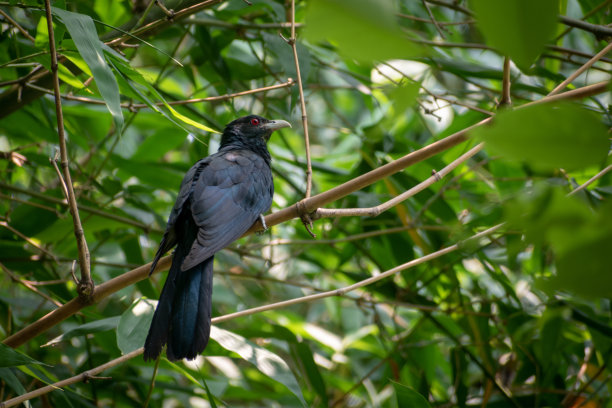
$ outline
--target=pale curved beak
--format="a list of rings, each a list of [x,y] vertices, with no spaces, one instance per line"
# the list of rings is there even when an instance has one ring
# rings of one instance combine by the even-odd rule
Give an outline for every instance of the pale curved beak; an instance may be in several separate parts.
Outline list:
[[[272,120],[264,124],[264,126],[267,130],[274,131],[279,129],[288,127],[290,128],[292,127],[290,123],[284,120]]]

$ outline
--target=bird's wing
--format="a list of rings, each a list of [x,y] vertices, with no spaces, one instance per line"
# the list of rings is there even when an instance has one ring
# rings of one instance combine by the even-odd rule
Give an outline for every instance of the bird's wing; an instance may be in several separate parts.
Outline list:
[[[273,192],[273,183],[269,166],[261,156],[249,150],[233,150],[212,156],[207,166],[203,167],[193,187],[191,199],[191,214],[198,227],[198,235],[180,269],[186,270],[196,265],[237,239],[252,226],[259,216],[271,207]]]
[[[177,244],[177,239],[175,231],[175,225],[178,218],[193,189],[194,184],[202,170],[212,158],[212,156],[197,161],[184,176],[175,204],[170,214],[165,231],[152,264],[151,271],[153,271],[160,258],[169,250]]]

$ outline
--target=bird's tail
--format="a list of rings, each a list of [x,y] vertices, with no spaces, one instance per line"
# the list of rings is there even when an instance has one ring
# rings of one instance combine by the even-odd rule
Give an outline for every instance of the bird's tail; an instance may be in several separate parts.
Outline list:
[[[162,351],[163,346],[167,344],[166,355],[171,362],[185,358],[193,359],[204,350],[209,340],[211,323],[211,306],[213,265],[214,257],[212,256],[189,270],[181,271],[180,267],[186,255],[179,244],[174,254],[172,264],[155,312],[144,347],[144,361],[156,359]]]

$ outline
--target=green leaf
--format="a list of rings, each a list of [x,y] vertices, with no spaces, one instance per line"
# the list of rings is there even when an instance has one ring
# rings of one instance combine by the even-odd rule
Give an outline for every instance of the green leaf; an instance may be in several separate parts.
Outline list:
[[[556,261],[557,275],[550,280],[548,284],[559,290],[560,289],[579,294],[588,299],[595,297],[612,297],[612,274],[603,272],[610,269],[609,258],[610,248],[612,248],[612,231],[608,226],[606,230],[589,237],[583,234],[578,237],[572,247],[558,253]],[[601,223],[592,223],[591,228],[597,229],[601,228]]]
[[[117,329],[117,344],[122,353],[126,354],[135,350],[143,346],[151,323],[157,302],[144,298],[139,298],[122,314]]]
[[[136,151],[132,156],[132,160],[143,161],[154,161],[158,160],[171,150],[175,149],[185,142],[187,135],[181,131],[170,128],[161,128],[154,134],[146,138],[138,147]]]
[[[112,160],[114,164],[120,170],[118,177],[127,179],[134,176],[138,178],[144,183],[156,188],[162,188],[174,191],[180,185],[183,175],[182,173],[163,164],[138,162],[122,158],[117,155],[112,155]]]
[[[125,61],[118,59],[115,61],[118,62],[117,67],[126,77],[138,84],[143,86],[151,92],[157,99],[163,103],[166,108],[170,111],[171,115],[185,123],[207,132],[216,133],[221,133],[213,129],[199,123],[178,112],[171,106],[170,106],[157,90],[149,83],[141,73],[132,67]],[[144,98],[144,102],[148,104],[154,110],[159,111],[158,107],[153,105]],[[138,92],[142,97],[145,96]],[[138,91],[134,88],[133,88],[136,92]]]
[[[95,26],[91,18],[85,15],[71,12],[54,7],[52,7],[53,14],[62,20],[70,34],[80,54],[87,63],[91,70],[97,86],[112,116],[118,132],[122,132],[124,120],[120,104],[120,96],[117,82],[111,70],[106,61],[102,48],[102,42],[99,40]]]
[[[527,69],[544,49],[545,44],[553,38],[556,32],[559,9],[559,0],[472,0],[471,5],[476,15],[477,23],[485,38],[488,45],[495,48],[505,55],[509,57],[523,70]]]
[[[22,384],[19,381],[13,372],[9,368],[5,367],[0,367],[0,377],[10,388],[14,390],[17,394],[22,395],[26,393],[26,391]],[[27,408],[31,407],[30,401],[25,401],[24,404]]]
[[[563,332],[563,328],[567,323],[568,318],[564,318],[563,313],[557,310],[547,310],[542,319],[541,318],[540,341],[538,350],[539,352],[540,363],[544,371],[550,371],[551,365],[559,362],[558,356],[560,352],[560,345],[562,344]]]
[[[236,353],[244,359],[252,364],[260,371],[272,379],[284,385],[301,401],[304,406],[307,406],[301,391],[293,373],[285,362],[277,355],[265,349],[254,344],[243,337],[212,325],[210,337],[225,349]]]
[[[393,106],[397,114],[401,114],[414,105],[418,96],[420,88],[420,83],[407,83],[400,86],[393,88],[388,94],[389,98],[393,101]]]
[[[65,341],[75,337],[103,331],[111,330],[116,328],[119,322],[120,316],[111,317],[97,320],[89,323],[84,324],[70,330],[44,344],[43,347],[55,345],[62,341]]]
[[[292,350],[294,350],[296,360],[300,362],[310,384],[317,393],[322,402],[322,406],[329,406],[325,383],[317,366],[313,358],[313,352],[306,342],[302,341],[298,341],[291,344]]]
[[[39,365],[44,363],[40,362],[2,343],[0,343],[0,367],[11,367],[30,364],[35,364]]]
[[[307,25],[305,36],[311,42],[328,41],[337,46],[339,52],[350,58],[365,62],[369,61],[413,57],[423,53],[422,49],[406,37],[396,20],[395,12],[392,1],[387,0],[315,0],[309,2],[305,20]]]
[[[508,159],[526,162],[536,170],[544,171],[560,168],[570,171],[601,163],[608,153],[609,144],[606,126],[601,123],[597,115],[578,106],[567,103],[560,104],[539,104],[511,111],[500,112],[495,118],[492,126],[480,127],[473,132],[473,136],[486,141],[486,149]]]
[[[612,222],[609,216],[612,211],[612,204],[606,204],[594,211],[576,197],[566,197],[559,189],[545,188],[537,188],[532,191],[528,191],[516,199],[508,201],[505,206],[505,213],[511,225],[526,231],[527,241],[537,245],[549,245],[555,253],[556,275],[549,279],[541,281],[541,286],[555,290],[562,290],[580,294],[589,299],[596,297],[608,297],[612,295],[612,274],[602,272],[609,269],[609,250],[612,246]]]
[[[427,400],[419,393],[415,390],[407,386],[391,381],[395,391],[397,399],[398,408],[431,408],[431,406]]]

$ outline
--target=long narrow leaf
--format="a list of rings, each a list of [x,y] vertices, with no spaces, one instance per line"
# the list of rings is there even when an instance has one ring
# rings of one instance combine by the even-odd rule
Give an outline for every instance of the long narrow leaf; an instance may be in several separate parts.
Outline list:
[[[212,326],[210,337],[225,349],[235,352],[244,359],[252,364],[260,371],[272,379],[279,382],[284,385],[301,401],[304,406],[307,406],[301,391],[293,373],[285,362],[277,355],[269,351],[254,344],[243,337],[231,332]]]
[[[120,96],[117,82],[109,66],[106,61],[102,48],[102,43],[99,39],[93,22],[91,17],[81,14],[71,12],[53,7],[52,11],[65,25],[69,32],[80,54],[87,63],[91,70],[99,90],[112,116],[117,129],[120,133],[123,128],[124,120],[120,104]]]

